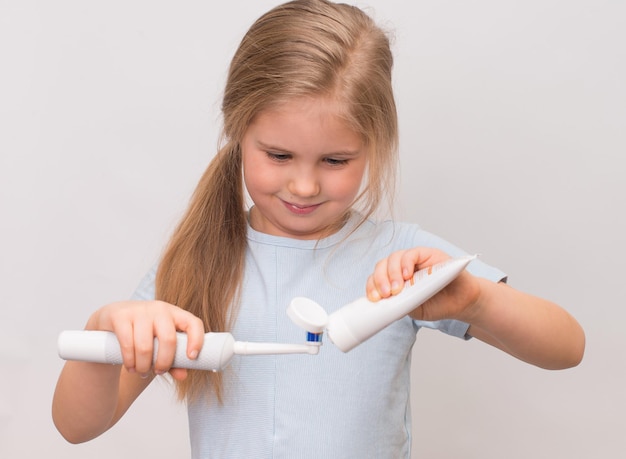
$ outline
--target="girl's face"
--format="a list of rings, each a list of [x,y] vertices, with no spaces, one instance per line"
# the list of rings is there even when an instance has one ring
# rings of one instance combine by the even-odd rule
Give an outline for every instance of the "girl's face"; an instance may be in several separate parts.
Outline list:
[[[365,148],[360,136],[341,119],[337,105],[323,98],[303,98],[291,101],[272,109],[265,110],[255,117],[243,137],[242,145],[244,180],[249,194],[255,205],[250,214],[251,225],[255,230],[272,235],[304,239],[316,239],[322,236],[329,225],[336,223],[352,204],[360,188],[366,167],[367,160]]]

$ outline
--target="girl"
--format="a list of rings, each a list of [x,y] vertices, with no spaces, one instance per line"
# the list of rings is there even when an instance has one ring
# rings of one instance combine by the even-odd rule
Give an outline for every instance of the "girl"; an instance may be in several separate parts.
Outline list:
[[[232,61],[223,98],[224,145],[212,161],[196,189],[187,212],[172,237],[156,270],[147,275],[132,301],[109,304],[91,314],[85,329],[114,331],[122,345],[123,366],[67,361],[59,379],[53,402],[53,417],[58,430],[70,442],[83,442],[96,437],[114,425],[155,376],[170,372],[180,396],[188,405],[193,458],[320,458],[410,458],[409,363],[416,332],[425,325],[462,338],[476,337],[520,359],[545,368],[566,368],[580,363],[584,347],[584,334],[575,320],[557,305],[507,287],[503,273],[478,261],[434,298],[346,355],[328,344],[318,356],[266,356],[235,358],[229,369],[220,374],[171,368],[177,330],[188,334],[187,356],[196,358],[205,332],[230,330],[238,340],[300,342],[302,331],[288,320],[284,308],[294,296],[306,296],[318,302],[330,313],[364,293],[374,301],[397,294],[415,271],[464,252],[414,225],[374,220],[375,210],[389,205],[396,165],[397,121],[391,82],[392,57],[387,36],[358,8],[321,0],[297,0],[277,7],[260,18],[245,35]],[[156,362],[152,362],[154,336],[160,343]],[[246,210],[246,190],[253,204]]]

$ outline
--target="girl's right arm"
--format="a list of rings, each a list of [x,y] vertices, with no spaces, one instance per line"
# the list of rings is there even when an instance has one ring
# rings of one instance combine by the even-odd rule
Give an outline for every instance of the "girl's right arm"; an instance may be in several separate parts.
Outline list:
[[[98,436],[115,424],[156,375],[169,371],[174,378],[180,380],[186,378],[186,370],[170,368],[174,357],[177,331],[186,332],[188,337],[187,356],[195,359],[203,345],[204,328],[201,320],[190,313],[170,304],[158,301],[130,301],[111,304],[100,309],[91,316],[84,329],[91,330],[105,330],[114,332],[120,344],[124,365],[113,365],[72,361],[66,362],[57,383],[52,406],[52,416],[57,429],[71,443],[85,442]],[[153,366],[153,346],[155,336],[159,341],[158,354]]]

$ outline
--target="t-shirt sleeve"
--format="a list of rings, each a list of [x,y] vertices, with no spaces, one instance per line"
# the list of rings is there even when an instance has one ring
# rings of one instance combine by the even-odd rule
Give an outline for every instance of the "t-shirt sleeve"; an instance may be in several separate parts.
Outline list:
[[[414,247],[420,246],[436,248],[455,258],[470,255],[465,251],[445,240],[414,225],[413,230],[413,238],[412,242]],[[472,338],[467,333],[470,324],[455,320],[423,321],[414,320],[416,327],[425,328],[436,329],[450,335],[465,339]],[[489,265],[479,258],[477,258],[468,265],[467,270],[473,275],[487,279],[493,282],[506,282],[508,276],[499,269]]]
[[[469,253],[444,239],[420,228],[417,226],[413,226],[413,247],[419,246],[436,248],[446,253],[450,256],[454,258],[470,255]],[[479,257],[468,264],[467,270],[474,275],[480,277],[485,278],[494,282],[506,282],[507,275],[500,270],[487,264]]]
[[[155,285],[156,271],[157,267],[153,266],[146,274],[140,282],[136,289],[130,298],[133,300],[155,300]]]

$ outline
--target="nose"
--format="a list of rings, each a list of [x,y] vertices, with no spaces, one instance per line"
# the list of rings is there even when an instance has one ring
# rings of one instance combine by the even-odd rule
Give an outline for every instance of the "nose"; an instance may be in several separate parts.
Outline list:
[[[320,185],[319,180],[314,171],[308,168],[305,168],[295,171],[289,180],[288,187],[288,191],[294,196],[306,198],[318,196],[320,189]]]

